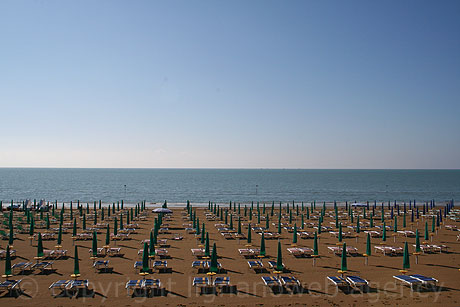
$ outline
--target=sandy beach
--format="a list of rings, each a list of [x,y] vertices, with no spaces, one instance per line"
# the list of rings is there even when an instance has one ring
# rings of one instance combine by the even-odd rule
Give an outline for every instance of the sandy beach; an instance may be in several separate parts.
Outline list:
[[[404,242],[408,242],[410,254],[410,268],[407,274],[420,274],[433,277],[439,281],[437,291],[412,291],[409,287],[396,283],[392,276],[401,274],[403,255],[391,256],[378,253],[374,246],[381,246],[382,238],[372,238],[372,255],[368,257],[368,265],[365,265],[366,237],[364,226],[369,220],[361,219],[362,229],[359,234],[345,225],[352,225],[348,219],[341,220],[344,232],[350,231],[354,237],[342,239],[349,246],[357,248],[358,255],[347,257],[348,269],[345,275],[357,275],[369,281],[370,289],[364,293],[360,291],[342,291],[327,280],[327,276],[339,276],[341,257],[331,252],[328,247],[338,247],[338,239],[327,231],[321,233],[318,240],[319,254],[314,267],[312,257],[296,258],[286,250],[292,247],[293,234],[283,228],[280,239],[284,266],[289,272],[279,274],[297,278],[303,286],[303,293],[275,293],[263,283],[261,276],[275,276],[267,261],[276,260],[278,239],[265,240],[267,257],[259,259],[246,259],[239,253],[239,249],[260,247],[261,236],[252,230],[252,244],[248,247],[245,239],[225,239],[214,225],[223,223],[220,219],[208,220],[205,214],[210,214],[209,210],[202,208],[195,209],[200,222],[205,223],[211,246],[216,243],[220,263],[225,272],[214,276],[229,276],[231,285],[237,285],[237,293],[200,294],[192,285],[193,277],[206,277],[206,273],[198,273],[191,263],[198,258],[192,255],[191,249],[198,248],[199,241],[194,234],[187,233],[185,229],[190,222],[185,209],[174,208],[169,220],[163,221],[168,225],[169,233],[160,233],[158,239],[167,239],[168,259],[164,259],[171,270],[163,273],[153,272],[146,278],[159,278],[165,291],[163,295],[148,297],[129,297],[125,288],[127,280],[143,279],[134,269],[133,262],[142,260],[137,251],[143,247],[141,240],[148,239],[156,215],[149,210],[145,220],[134,220],[138,224],[137,233],[129,235],[130,239],[111,243],[110,247],[120,247],[124,257],[104,257],[99,260],[109,260],[113,273],[98,273],[92,266],[89,250],[92,246],[92,241],[75,241],[79,251],[81,279],[88,279],[95,297],[52,297],[48,287],[57,280],[70,279],[74,265],[74,250],[71,227],[63,237],[62,248],[68,251],[69,258],[54,260],[53,267],[57,270],[47,275],[34,273],[14,276],[10,279],[22,279],[21,288],[25,292],[17,297],[2,296],[0,300],[3,306],[78,306],[82,304],[90,306],[109,306],[115,304],[119,306],[203,306],[211,304],[218,306],[302,306],[306,305],[323,306],[353,306],[366,304],[381,305],[415,305],[424,306],[433,305],[456,306],[460,305],[460,243],[457,239],[458,231],[445,228],[446,224],[460,226],[452,220],[443,220],[429,244],[446,245],[449,252],[433,253],[422,253],[419,257],[419,263],[415,264],[414,248],[415,238],[398,234],[394,239],[392,231],[388,231],[386,245],[404,248]],[[18,234],[13,246],[17,256],[12,259],[12,264],[23,262],[35,262],[37,241],[33,240],[31,246],[28,234]],[[419,230],[423,242],[425,219],[421,217],[412,224],[409,217],[406,230]],[[267,272],[256,273],[248,267],[248,260],[261,260]],[[332,226],[331,231],[336,231],[332,208],[328,208],[322,226]],[[314,233],[318,221],[305,218],[304,232]],[[303,239],[299,236],[296,246],[313,248],[313,239]],[[277,233],[278,212],[276,208],[274,217],[270,217],[270,231]],[[42,242],[45,249],[55,249],[56,239]],[[105,229],[98,236],[98,248],[105,244]],[[300,229],[301,219],[294,212],[292,223]],[[4,272],[5,262],[4,257],[0,262],[1,272]],[[251,226],[258,222],[255,209]],[[249,223],[248,218],[241,214],[242,224]],[[237,230],[238,221],[234,213],[233,226]],[[175,234],[183,236],[183,240],[172,240]],[[321,209],[317,208],[310,217],[318,216]],[[8,241],[1,240],[1,249],[5,249]],[[288,223],[288,215],[284,211],[283,223]],[[398,230],[403,230],[401,213]],[[381,225],[380,218],[374,218],[375,225]],[[243,225],[242,231],[246,236],[249,230]],[[87,227],[92,226],[93,221],[87,220]],[[82,221],[80,219],[78,232],[81,232]],[[431,217],[427,219],[431,232]],[[45,233],[45,228],[35,230]],[[22,216],[20,212],[15,212],[15,216]],[[393,225],[390,219],[386,225]],[[265,220],[259,225],[265,227]],[[109,225],[113,230],[113,220]],[[79,211],[73,211],[76,217]],[[59,227],[57,223],[50,227]],[[27,230],[29,225],[23,225]]]

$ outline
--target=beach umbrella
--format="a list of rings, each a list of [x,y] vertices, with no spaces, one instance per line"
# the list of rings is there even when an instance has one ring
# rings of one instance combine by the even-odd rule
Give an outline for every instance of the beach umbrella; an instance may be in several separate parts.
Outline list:
[[[281,244],[279,240],[278,241],[278,249],[277,258],[276,267],[276,271],[283,271],[283,264],[282,257]]]
[[[84,231],[85,229],[86,231],[86,214],[84,214],[83,217],[83,227],[82,225]]]
[[[205,253],[204,253],[205,255],[203,256],[208,257],[210,256],[210,252],[209,248],[210,250],[209,243],[209,235],[207,231],[206,233],[205,248]]]
[[[234,227],[233,226],[233,217],[231,213],[230,216],[230,223],[229,227],[232,231]]]
[[[366,254],[367,256],[371,256],[371,238],[369,233],[367,234],[366,249]]]
[[[385,242],[386,240],[386,227],[385,222],[383,222],[382,237],[382,241]]]
[[[306,212],[306,218],[309,219],[310,219],[310,212],[308,209]]]
[[[335,214],[335,227],[338,228],[339,227],[338,216],[337,211]]]
[[[432,219],[431,232],[434,233],[435,231],[435,218],[433,215]]]
[[[403,228],[406,228],[406,212],[404,212],[403,215]]]
[[[278,234],[281,234],[281,230],[282,232],[281,227],[281,215],[279,215],[278,226]]]
[[[347,271],[347,251],[346,244],[344,241],[342,249],[341,262],[341,267],[340,271],[342,274]]]
[[[151,230],[150,234],[149,243],[149,257],[154,257],[155,255],[155,247],[154,242],[155,244],[154,236]]]
[[[251,224],[248,225],[248,230],[247,243],[250,244],[251,244],[252,239],[251,232]]]
[[[123,222],[123,213],[120,213],[120,228],[118,229],[124,229]]]
[[[314,244],[313,251],[314,249],[313,254],[313,255],[317,256],[319,255],[318,246],[317,232],[315,230],[314,239]]]
[[[96,231],[93,231],[92,246],[92,255],[94,258],[97,257],[97,236]]]
[[[410,263],[408,247],[407,240],[405,243],[403,258],[403,270],[411,268],[410,267]]]
[[[373,214],[371,214],[370,219],[370,228],[373,228],[374,226],[373,218]]]
[[[297,242],[297,228],[296,224],[294,224],[293,237],[293,244],[296,244]]]
[[[49,215],[47,212],[46,221],[46,229],[48,230],[50,227],[50,220]]]
[[[70,205],[70,218],[72,221],[73,217],[73,205],[71,200]]]
[[[216,243],[214,243],[211,257],[209,271],[213,273],[217,273],[218,271],[217,251]]]
[[[102,208],[101,211],[101,220],[104,221],[105,217],[104,212],[104,208]]]
[[[342,223],[340,223],[339,226],[338,241],[341,242],[342,242],[343,237],[342,232]]]
[[[149,265],[149,250],[148,246],[146,242],[144,242],[144,247],[143,251],[142,264],[141,274],[146,275],[144,274],[148,274],[150,270]]]
[[[29,235],[31,238],[34,234],[34,223],[35,225],[33,214],[31,217],[29,228]]]
[[[59,248],[63,246],[61,246],[62,240],[62,223],[60,223],[59,228],[58,236],[57,241],[57,245],[55,247]]]
[[[264,232],[262,232],[261,241],[260,254],[261,256],[265,256],[266,254],[266,249],[265,245]]]
[[[118,229],[117,222],[117,217],[115,217],[114,222],[114,235],[117,236]]]
[[[242,234],[241,223],[241,219],[242,218],[238,217],[238,227],[237,234],[241,235]]]
[[[425,225],[425,227],[424,240],[428,240],[429,239],[428,230],[428,223],[426,220]]]
[[[97,211],[94,211],[94,219],[93,224],[96,225],[97,223],[98,218],[97,217]]]
[[[37,257],[38,259],[43,257],[44,255],[43,249],[42,236],[40,232],[38,235],[37,253]]]
[[[360,226],[359,215],[357,218],[356,232],[359,233],[360,233]]]
[[[268,230],[270,226],[269,221],[269,216],[267,213],[266,218],[266,228],[265,226],[266,230]]]
[[[289,214],[289,224],[292,224],[292,211],[290,211]]]
[[[7,278],[12,276],[11,259],[10,250],[10,246],[8,245],[6,249],[5,266],[5,274],[2,276],[6,278]]]
[[[108,223],[107,226],[106,235],[105,246],[103,247],[108,248],[110,244],[110,227]]]
[[[271,212],[270,215],[273,216],[274,216],[274,202],[272,202]]]
[[[321,227],[322,229],[321,222],[321,217],[318,221],[318,234],[321,234]]]
[[[416,245],[415,250],[418,254],[419,253],[421,252],[420,241],[419,236],[419,232],[417,228],[416,233]]]
[[[398,230],[397,220],[397,216],[394,216],[394,227],[393,231],[396,233]]]
[[[304,229],[304,215],[302,212],[301,217],[301,227],[299,228]],[[303,210],[302,211],[303,213]]]

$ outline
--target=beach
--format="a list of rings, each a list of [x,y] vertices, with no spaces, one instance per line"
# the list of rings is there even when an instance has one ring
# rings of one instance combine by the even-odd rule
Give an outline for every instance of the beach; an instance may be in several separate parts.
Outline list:
[[[369,222],[368,217],[361,219],[362,230],[358,233],[345,225],[355,225],[345,217],[341,221],[344,233],[350,231],[353,236],[340,241],[328,231],[336,231],[333,208],[327,207],[322,225],[332,227],[318,235],[318,256],[315,260],[311,257],[295,258],[287,248],[304,247],[313,248],[313,238],[303,239],[298,236],[298,242],[293,246],[293,233],[283,228],[280,237],[283,264],[288,271],[277,275],[268,265],[269,260],[277,260],[278,239],[265,239],[266,258],[247,259],[240,255],[239,249],[259,249],[262,235],[251,231],[252,241],[249,245],[246,239],[225,239],[215,225],[224,223],[217,217],[210,221],[212,212],[206,208],[195,208],[196,216],[209,233],[210,247],[215,243],[217,247],[218,260],[225,272],[212,277],[229,276],[231,284],[237,286],[237,293],[200,294],[198,289],[192,286],[193,277],[206,277],[206,273],[199,273],[191,264],[197,259],[190,250],[199,248],[200,237],[186,231],[191,222],[185,208],[174,208],[169,220],[164,220],[169,233],[159,233],[158,239],[167,239],[166,249],[169,257],[165,259],[170,270],[163,273],[153,272],[145,277],[159,279],[165,291],[160,295],[149,297],[138,297],[128,296],[125,287],[127,280],[143,279],[133,268],[134,261],[142,261],[142,255],[137,252],[143,248],[142,240],[148,239],[157,214],[146,209],[145,219],[135,219],[132,223],[137,224],[136,232],[129,235],[130,239],[110,243],[110,247],[119,247],[124,256],[97,258],[101,260],[109,260],[113,273],[98,273],[92,266],[94,259],[90,259],[91,240],[73,242],[71,228],[63,235],[62,248],[66,250],[70,258],[52,260],[55,271],[49,274],[30,274],[14,276],[10,279],[22,279],[21,286],[24,292],[17,297],[2,296],[0,300],[4,306],[75,306],[83,304],[93,306],[109,306],[113,304],[127,306],[204,306],[210,304],[220,306],[300,306],[308,305],[321,306],[354,306],[363,304],[384,305],[415,305],[424,306],[433,305],[456,306],[460,305],[460,243],[457,239],[458,231],[446,229],[446,225],[460,226],[454,220],[444,219],[427,244],[446,245],[449,252],[420,253],[416,265],[414,251],[415,238],[397,234],[394,239],[393,231],[388,231],[386,245],[402,248],[407,240],[410,254],[410,268],[406,274],[420,274],[436,278],[439,282],[436,290],[411,291],[409,287],[397,283],[393,276],[400,275],[403,263],[403,255],[391,256],[378,253],[374,246],[381,246],[382,238],[372,238],[372,255],[366,258],[362,255],[366,252],[366,241],[365,224]],[[80,273],[79,279],[88,279],[90,289],[94,289],[94,297],[52,297],[48,288],[56,280],[70,279],[74,268],[74,244],[78,246]],[[343,275],[357,275],[369,281],[369,291],[342,291],[327,280],[327,276],[340,276],[341,256],[330,251],[329,247],[340,247],[344,243],[357,249],[356,255],[347,257],[347,271]],[[29,234],[18,234],[13,246],[17,256],[11,260],[13,265],[19,262],[35,262],[37,240],[29,241]],[[261,276],[294,276],[302,285],[303,290],[298,293],[290,291],[276,294],[265,285]],[[399,230],[419,231],[423,242],[425,218],[421,217],[412,224],[408,215],[406,228],[402,227],[402,212],[399,218]],[[318,221],[313,217],[320,215],[322,209],[318,206],[308,219],[304,216],[304,232],[314,233]],[[270,215],[270,227],[267,231],[278,233],[278,207],[271,218],[269,207],[262,216]],[[256,273],[248,267],[248,261],[261,260],[267,272]],[[252,221],[240,211],[242,224],[250,223],[254,227],[258,218],[254,207]],[[301,233],[301,218],[291,208],[292,222]],[[56,239],[42,242],[45,249],[55,249]],[[98,247],[105,245],[105,229],[98,234]],[[237,212],[233,212],[233,229],[238,227]],[[283,208],[283,223],[289,224],[289,216]],[[5,249],[9,240],[1,240],[1,249]],[[6,263],[3,258],[0,262],[2,274]],[[337,210],[344,216],[348,213],[341,207]],[[242,232],[247,237],[248,229],[242,225]],[[113,231],[113,220],[109,221],[105,220]],[[46,229],[35,229],[36,233],[45,233]],[[183,240],[172,240],[178,233]],[[374,227],[382,224],[376,217]],[[92,220],[86,220],[87,227],[92,226]],[[426,220],[431,227],[432,219],[427,216]],[[265,227],[266,223],[262,218],[260,226]],[[79,219],[79,234],[83,224]],[[79,217],[78,210],[74,210],[74,216]],[[387,225],[392,225],[392,220],[386,220]],[[361,209],[353,209],[359,215]],[[15,217],[24,213],[15,212]],[[50,227],[59,227],[57,222]],[[221,205],[222,209],[229,205]]]

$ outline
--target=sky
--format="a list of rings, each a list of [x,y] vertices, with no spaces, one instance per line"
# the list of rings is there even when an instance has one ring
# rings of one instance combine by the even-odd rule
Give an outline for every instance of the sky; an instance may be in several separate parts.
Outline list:
[[[387,1],[257,1],[186,1],[44,1],[0,0],[0,167],[247,168],[460,168],[460,1],[391,0]]]

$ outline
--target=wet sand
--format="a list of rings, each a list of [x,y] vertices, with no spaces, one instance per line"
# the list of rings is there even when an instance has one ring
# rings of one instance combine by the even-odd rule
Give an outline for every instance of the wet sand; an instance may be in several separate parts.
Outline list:
[[[257,274],[249,269],[246,259],[239,254],[238,249],[245,248],[246,240],[226,240],[215,227],[220,221],[208,221],[205,217],[206,209],[195,209],[201,223],[205,222],[210,238],[210,245],[216,242],[221,265],[228,272],[215,276],[229,276],[232,285],[237,285],[238,294],[200,295],[192,285],[193,276],[207,276],[191,267],[192,261],[197,259],[191,254],[191,248],[197,248],[198,242],[194,234],[187,234],[182,224],[190,222],[184,218],[185,209],[175,209],[169,222],[170,234],[160,234],[159,239],[166,238],[170,245],[167,249],[171,258],[166,259],[173,272],[149,274],[149,278],[159,278],[167,292],[164,296],[144,297],[132,297],[127,295],[125,285],[128,280],[143,278],[134,271],[133,262],[141,259],[137,251],[142,248],[141,240],[148,239],[155,215],[150,212],[146,221],[135,221],[140,227],[137,234],[132,234],[130,240],[111,242],[111,247],[122,247],[123,258],[105,257],[114,268],[114,273],[97,273],[92,267],[89,251],[93,241],[76,241],[79,251],[81,279],[88,279],[95,292],[94,298],[80,297],[76,298],[62,297],[53,298],[48,288],[53,282],[62,279],[69,279],[73,269],[73,259],[54,260],[55,273],[47,275],[20,275],[12,278],[22,279],[23,294],[16,298],[0,297],[1,306],[79,306],[83,304],[91,306],[182,306],[204,306],[210,304],[220,306],[300,306],[305,305],[328,306],[353,306],[366,304],[381,305],[433,305],[460,306],[460,242],[455,239],[459,232],[445,229],[444,225],[460,225],[447,219],[433,238],[433,244],[446,244],[449,248],[449,253],[423,254],[419,256],[419,264],[415,264],[415,255],[410,255],[411,267],[408,274],[415,273],[433,277],[439,280],[439,291],[411,291],[408,287],[396,284],[392,276],[400,274],[398,270],[402,269],[403,256],[385,256],[375,253],[374,246],[366,267],[364,256],[348,257],[348,274],[361,276],[370,282],[371,290],[367,293],[356,292],[345,293],[327,281],[326,276],[337,276],[341,258],[328,252],[327,246],[336,246],[338,239],[325,232],[320,235],[319,246],[319,257],[314,268],[312,258],[296,258],[288,253],[287,248],[291,247],[293,234],[283,229],[281,236],[283,263],[292,272],[281,275],[294,275],[302,284],[306,293],[287,293],[275,294],[263,284],[261,276],[273,275],[272,270],[268,269],[268,260],[276,260],[278,240],[266,240],[267,257],[261,260],[269,272]],[[31,245],[27,234],[19,234],[13,245],[18,254],[11,264],[23,261],[35,262],[37,240]],[[344,239],[348,246],[357,247],[360,254],[364,253],[366,248],[366,235],[362,230],[357,239],[351,238]],[[411,254],[414,250],[415,238],[395,237],[397,242],[393,242],[392,232],[388,232],[387,245],[403,247],[406,240],[409,244]],[[63,235],[63,247],[72,258],[74,251],[70,228],[68,233]],[[419,229],[422,242],[425,222],[421,219],[405,229]],[[313,248],[313,239],[299,239],[297,245]],[[257,248],[260,244],[260,236],[252,231],[252,247]],[[105,231],[98,235],[98,248],[105,243]],[[45,248],[54,249],[54,241],[43,241]],[[176,232],[185,238],[180,241],[170,240]],[[326,216],[323,225],[330,226],[334,219]],[[381,238],[372,238],[372,245],[379,245]],[[4,271],[4,260],[0,260],[0,272]],[[0,241],[2,250],[6,248],[7,241]],[[294,216],[294,222],[300,226],[300,218]],[[270,230],[276,232],[278,228],[270,223]],[[306,231],[313,232],[313,228],[307,226]],[[375,218],[375,225],[381,225],[380,221]],[[305,223],[318,222],[305,219]],[[87,221],[87,226],[91,227],[92,221]],[[251,222],[257,223],[256,215]],[[237,219],[233,223],[236,230]],[[270,219],[277,222],[276,216]],[[400,217],[400,230],[403,222]],[[247,233],[245,226],[242,233]]]

